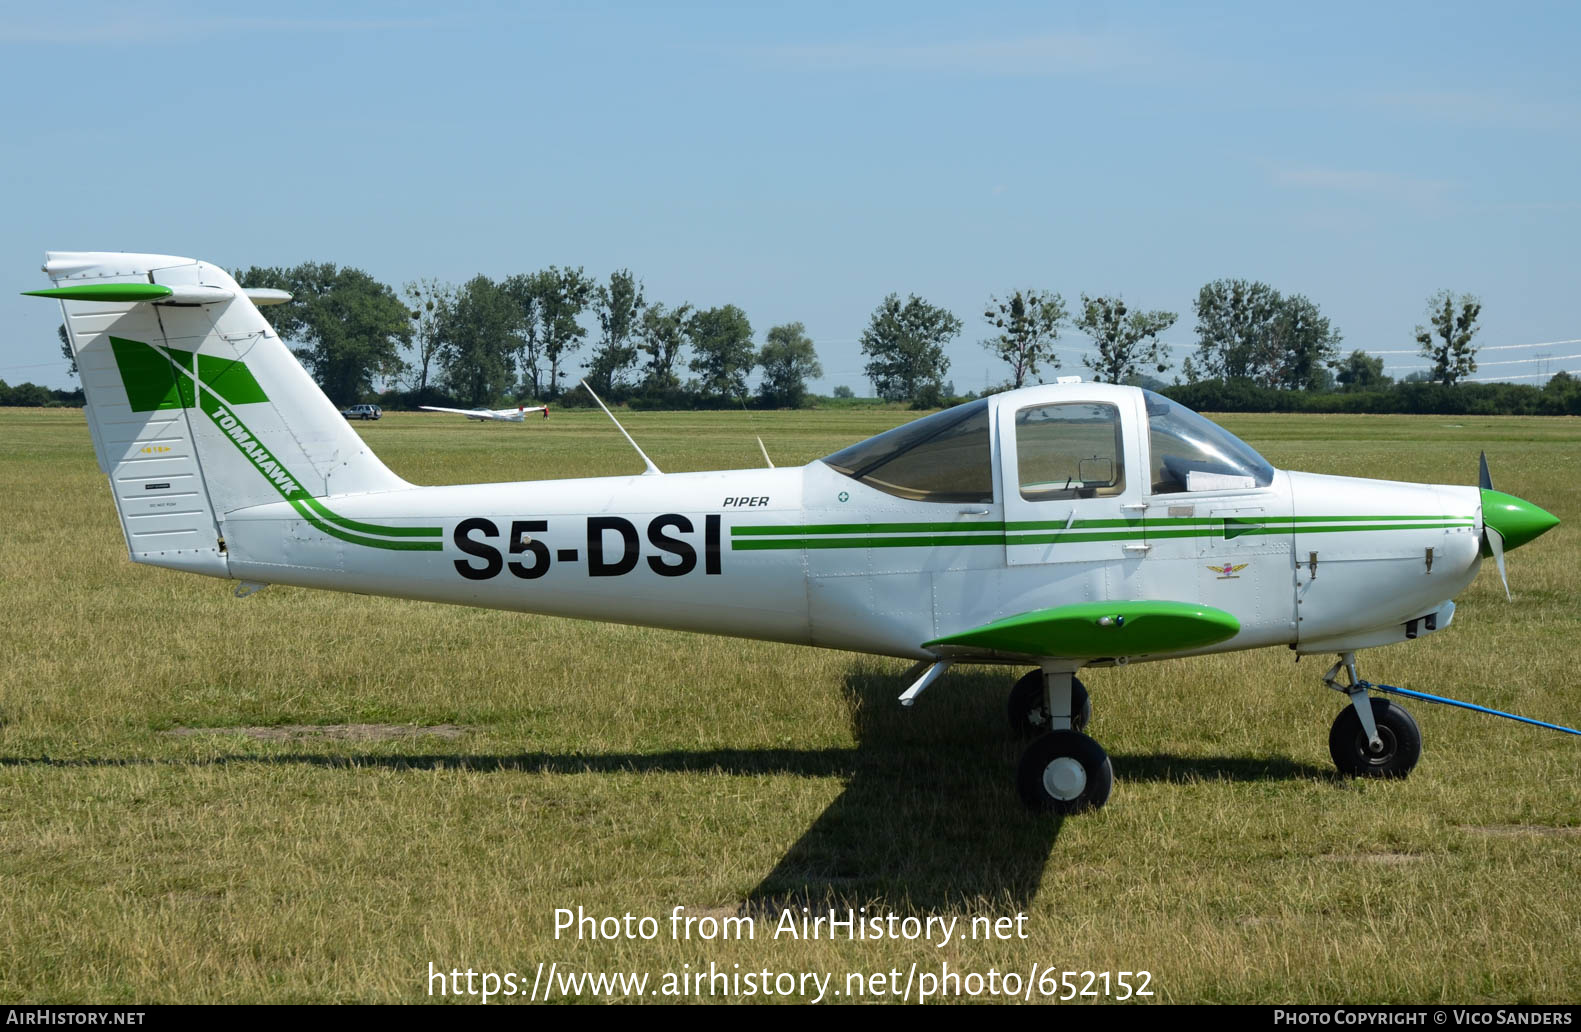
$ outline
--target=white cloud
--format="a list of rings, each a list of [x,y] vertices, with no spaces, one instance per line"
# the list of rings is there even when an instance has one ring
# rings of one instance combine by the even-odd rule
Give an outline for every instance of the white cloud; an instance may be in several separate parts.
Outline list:
[[[430,27],[437,23],[433,19],[217,17],[162,15],[154,13],[141,16],[118,15],[111,17],[74,19],[58,18],[0,20],[0,43],[80,45],[105,45],[166,42],[185,43],[218,37],[263,33],[345,33]]]
[[[1369,106],[1399,111],[1434,121],[1479,128],[1505,128],[1539,130],[1573,129],[1581,124],[1581,108],[1572,102],[1551,99],[1531,100],[1500,91],[1394,91],[1366,95],[1362,101]]]
[[[1104,35],[1074,34],[1047,34],[1020,38],[916,44],[856,43],[775,48],[771,54],[785,60],[828,68],[872,68],[1022,77],[1067,75],[1140,68],[1154,64],[1152,57],[1135,41]]]
[[[1330,168],[1308,166],[1272,168],[1272,179],[1278,185],[1292,188],[1343,194],[1390,201],[1404,201],[1420,204],[1436,202],[1457,187],[1451,182],[1386,171]]]

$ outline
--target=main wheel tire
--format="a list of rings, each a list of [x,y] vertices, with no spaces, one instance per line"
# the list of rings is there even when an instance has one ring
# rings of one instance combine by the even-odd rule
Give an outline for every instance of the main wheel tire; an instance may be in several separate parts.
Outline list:
[[[1010,693],[1007,707],[1010,726],[1013,732],[1022,737],[1032,737],[1051,731],[1051,720],[1046,701],[1043,671],[1035,670],[1018,680]],[[1073,729],[1080,733],[1091,721],[1091,700],[1087,689],[1079,679],[1072,676],[1072,691]]]
[[[1352,776],[1382,778],[1405,778],[1417,763],[1421,752],[1421,734],[1415,721],[1404,708],[1385,699],[1373,698],[1369,700],[1382,748],[1375,753],[1371,748],[1360,718],[1354,707],[1349,705],[1337,715],[1330,732],[1329,743],[1332,758],[1340,772]]]
[[[1113,781],[1112,767],[1105,751],[1092,739],[1076,731],[1061,730],[1051,732],[1033,741],[1024,753],[1018,769],[1017,786],[1023,801],[1035,811],[1062,814],[1074,814],[1103,806],[1111,793]]]

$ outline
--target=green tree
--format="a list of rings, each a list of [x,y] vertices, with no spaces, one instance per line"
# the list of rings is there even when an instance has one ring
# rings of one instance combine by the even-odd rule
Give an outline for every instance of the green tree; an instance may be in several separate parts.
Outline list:
[[[1131,311],[1120,297],[1089,297],[1083,293],[1081,313],[1074,326],[1092,339],[1099,349],[1096,356],[1084,356],[1084,362],[1092,369],[1098,382],[1123,383],[1141,373],[1144,366],[1153,366],[1155,372],[1163,372],[1167,365],[1168,347],[1157,338],[1179,318],[1176,313],[1164,311]]]
[[[410,310],[392,289],[361,270],[327,263],[304,263],[294,267],[249,268],[238,277],[243,286],[283,289],[292,294],[292,301],[268,309],[268,317],[279,337],[299,345],[292,350],[326,393],[337,404],[352,404],[372,391],[374,377],[396,377],[404,368],[401,351],[411,340]]]
[[[822,377],[822,368],[817,358],[813,340],[805,334],[803,323],[795,322],[770,328],[765,343],[758,353],[757,361],[764,371],[758,393],[764,404],[773,407],[800,408],[807,399],[806,380]]]
[[[1028,377],[1036,377],[1039,361],[1057,369],[1061,362],[1052,347],[1068,314],[1064,299],[1056,293],[1018,289],[1007,298],[991,297],[984,315],[986,321],[1001,332],[982,342],[983,347],[1008,363],[1012,369],[1012,385],[1017,388],[1024,386]]]
[[[1548,404],[1548,411],[1554,414],[1581,414],[1581,381],[1566,371],[1561,371],[1554,374],[1541,389],[1545,400]]]
[[[746,378],[757,363],[752,343],[753,330],[744,312],[734,304],[695,312],[689,321],[688,329],[693,351],[689,369],[700,374],[699,392],[706,396],[737,399],[747,394]]]
[[[1279,315],[1282,300],[1278,292],[1265,283],[1234,279],[1221,279],[1203,285],[1194,304],[1197,321],[1198,346],[1197,363],[1187,365],[1188,380],[1200,377],[1224,380],[1255,375],[1271,353],[1274,324]]]
[[[644,386],[647,391],[658,393],[672,390],[680,385],[675,369],[683,349],[689,341],[689,329],[692,309],[688,303],[673,309],[666,309],[662,303],[655,303],[643,310],[638,333],[638,346],[648,356],[644,369]]]
[[[549,364],[548,396],[559,395],[559,378],[563,363],[580,347],[588,331],[579,321],[591,299],[597,283],[579,267],[575,269],[551,267],[539,275],[536,302],[543,357]]]
[[[1336,367],[1336,378],[1343,392],[1350,393],[1383,389],[1393,384],[1393,378],[1383,373],[1384,361],[1382,357],[1370,355],[1359,349],[1354,351]]]
[[[943,379],[949,365],[943,346],[962,331],[962,321],[945,309],[932,305],[913,294],[902,304],[897,294],[891,293],[876,308],[860,339],[862,353],[869,358],[865,370],[879,397],[889,400],[905,400],[922,407],[937,404],[941,396]]]
[[[599,343],[588,366],[590,383],[599,391],[607,393],[622,385],[625,371],[636,362],[638,356],[637,337],[645,304],[642,285],[628,269],[613,272],[607,285],[599,285],[594,293],[592,303],[601,331]]]
[[[435,331],[438,342],[438,356],[448,388],[463,403],[476,407],[486,407],[508,394],[515,383],[514,351],[521,322],[521,312],[510,292],[484,275],[478,275],[458,289],[453,299],[441,308]]]
[[[511,348],[522,380],[517,392],[518,398],[540,398],[543,394],[542,372],[541,363],[544,339],[540,311],[540,297],[547,291],[554,291],[559,276],[544,272],[511,275],[500,286],[517,307],[519,316],[518,329]]]
[[[1481,302],[1472,295],[1455,295],[1447,290],[1440,290],[1429,299],[1427,308],[1431,329],[1420,325],[1416,326],[1416,340],[1420,347],[1422,356],[1433,362],[1432,379],[1450,385],[1476,371],[1475,348],[1472,343],[1481,309]]]
[[[840,399],[849,399],[855,397],[854,391],[847,385],[838,385],[833,390],[833,397]]]
[[[439,349],[439,342],[436,332],[441,315],[446,306],[453,303],[456,295],[455,287],[430,278],[409,282],[403,287],[403,297],[408,307],[414,360],[408,364],[413,376],[411,384],[420,393],[428,388],[431,369]]]
[[[77,376],[79,372],[75,356],[72,350],[65,324],[58,324],[57,333],[62,354],[69,364],[69,375]]]
[[[1337,360],[1341,335],[1320,312],[1317,305],[1301,294],[1281,298],[1269,339],[1269,352],[1259,362],[1261,378],[1266,386],[1292,390],[1324,391],[1332,388],[1333,377],[1329,370]]]

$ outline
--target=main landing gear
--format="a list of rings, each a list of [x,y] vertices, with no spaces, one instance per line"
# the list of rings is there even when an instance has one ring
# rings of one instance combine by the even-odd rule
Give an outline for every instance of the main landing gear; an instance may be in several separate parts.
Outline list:
[[[1357,676],[1354,653],[1345,652],[1323,676],[1325,685],[1350,697],[1351,705],[1340,712],[1333,723],[1329,738],[1330,753],[1338,770],[1346,775],[1382,778],[1404,778],[1421,757],[1421,734],[1414,720],[1405,708],[1388,700],[1369,697],[1364,685]],[[1342,669],[1348,680],[1342,685],[1337,679]]]
[[[1019,679],[1011,690],[1008,702],[1008,717],[1012,732],[1023,737],[1031,737],[1049,732],[1053,729],[1045,686],[1045,675],[1041,669],[1031,672]],[[1082,732],[1091,720],[1091,702],[1088,691],[1080,679],[1071,675],[1071,729]]]
[[[1053,673],[1037,670],[1018,681],[1010,696],[1009,710],[1012,727],[1020,733],[1045,731],[1028,746],[1018,768],[1017,787],[1026,805],[1041,812],[1071,814],[1101,807],[1109,797],[1114,780],[1109,758],[1098,743],[1081,732],[1091,717],[1090,699],[1084,686],[1069,672]]]

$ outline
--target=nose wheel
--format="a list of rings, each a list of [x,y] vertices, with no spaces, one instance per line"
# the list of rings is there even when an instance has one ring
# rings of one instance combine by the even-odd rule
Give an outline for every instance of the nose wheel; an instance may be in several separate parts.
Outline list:
[[[1405,708],[1389,700],[1368,697],[1365,684],[1356,675],[1354,653],[1344,653],[1323,677],[1326,685],[1349,696],[1352,703],[1338,714],[1331,728],[1329,742],[1331,756],[1340,773],[1356,777],[1405,778],[1418,762],[1421,751],[1421,735],[1417,724]],[[1337,676],[1343,668],[1349,682],[1341,685]]]
[[[1405,708],[1385,699],[1369,698],[1369,702],[1377,739],[1370,738],[1354,706],[1347,707],[1338,714],[1332,726],[1329,738],[1330,753],[1339,772],[1352,776],[1383,778],[1404,778],[1420,758],[1421,736],[1417,724]]]

